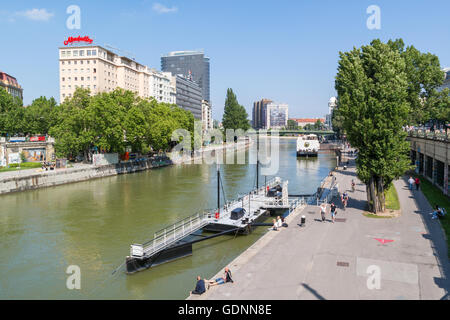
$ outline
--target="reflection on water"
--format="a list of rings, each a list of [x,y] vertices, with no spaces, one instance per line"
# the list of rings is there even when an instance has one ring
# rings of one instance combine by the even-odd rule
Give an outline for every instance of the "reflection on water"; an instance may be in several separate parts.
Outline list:
[[[209,278],[247,248],[265,232],[267,228],[261,227],[249,236],[225,236],[194,244],[194,255],[129,276],[125,275],[122,268],[112,276],[112,271],[124,262],[131,243],[140,243],[150,239],[154,232],[187,216],[207,208],[214,208],[217,202],[216,195],[217,178],[215,165],[183,165],[164,168],[133,174],[98,179],[90,181],[1,196],[0,231],[0,299],[183,299],[194,286],[196,275]],[[314,192],[320,182],[336,164],[334,155],[321,154],[313,161],[302,162],[296,158],[295,140],[280,139],[279,176],[289,180],[289,192],[295,194]],[[222,165],[221,169],[225,195],[229,201],[249,191],[256,183],[255,165],[246,163],[241,165]],[[81,270],[81,290],[67,290],[65,284],[68,276],[65,272],[69,265],[78,265]],[[261,175],[259,181],[263,183],[265,178]],[[248,159],[250,150],[245,152]]]

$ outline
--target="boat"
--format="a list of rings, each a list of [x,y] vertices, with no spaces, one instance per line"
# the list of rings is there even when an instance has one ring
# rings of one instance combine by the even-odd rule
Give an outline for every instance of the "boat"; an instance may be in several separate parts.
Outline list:
[[[320,148],[320,143],[317,135],[313,134],[308,134],[310,135],[302,135],[298,137],[297,142],[297,157],[316,157],[318,156],[318,152]]]

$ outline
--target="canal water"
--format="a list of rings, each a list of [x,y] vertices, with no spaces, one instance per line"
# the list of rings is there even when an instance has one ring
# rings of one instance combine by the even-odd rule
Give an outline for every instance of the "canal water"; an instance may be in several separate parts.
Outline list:
[[[154,232],[181,219],[207,208],[214,208],[217,201],[217,187],[216,165],[196,164],[174,166],[137,173],[0,196],[0,299],[184,299],[195,286],[195,276],[210,278],[245,250],[267,231],[267,227],[259,227],[250,236],[223,236],[195,244],[193,248],[193,255],[132,275],[125,275],[123,266],[115,274],[111,273],[123,263],[131,243],[141,243],[151,239]],[[322,180],[337,163],[334,153],[323,153],[316,159],[296,159],[296,139],[280,139],[278,176],[289,180],[289,194],[313,194]],[[223,164],[220,169],[226,198],[231,200],[251,190],[255,185],[256,165],[248,164]],[[81,290],[67,290],[66,282],[69,275],[66,271],[69,265],[78,265],[81,271]],[[247,158],[255,150],[244,151]],[[264,177],[260,176],[260,184],[264,183]]]

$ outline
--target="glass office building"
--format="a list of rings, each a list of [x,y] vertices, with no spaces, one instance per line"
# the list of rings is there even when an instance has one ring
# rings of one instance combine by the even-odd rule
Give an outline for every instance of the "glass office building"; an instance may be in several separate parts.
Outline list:
[[[202,99],[210,102],[210,59],[204,55],[204,52],[200,51],[175,51],[161,57],[161,70],[164,72],[170,72],[174,75],[182,74],[185,78],[192,79],[202,90]]]

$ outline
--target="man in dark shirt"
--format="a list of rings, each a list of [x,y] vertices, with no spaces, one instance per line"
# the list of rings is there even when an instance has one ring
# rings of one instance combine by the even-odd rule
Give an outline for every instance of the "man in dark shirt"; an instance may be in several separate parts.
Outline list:
[[[204,293],[206,291],[205,286],[205,280],[201,279],[201,277],[199,276],[197,276],[197,283],[195,288],[194,291],[191,291],[191,294],[196,294],[200,295]]]

